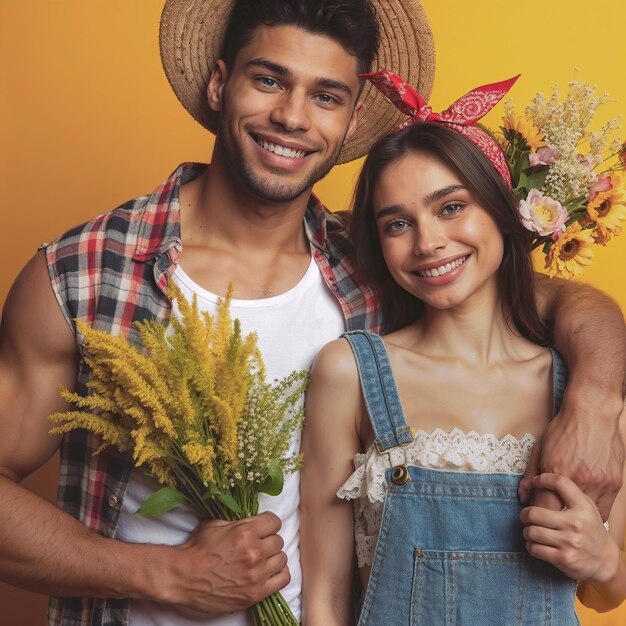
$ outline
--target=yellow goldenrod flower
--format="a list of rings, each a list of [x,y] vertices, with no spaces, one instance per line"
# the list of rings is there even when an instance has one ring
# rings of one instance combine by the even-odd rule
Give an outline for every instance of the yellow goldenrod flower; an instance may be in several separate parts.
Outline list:
[[[178,288],[171,282],[167,292],[178,305],[180,319],[173,316],[168,329],[155,321],[146,321],[135,324],[142,346],[138,349],[126,339],[95,330],[77,320],[83,340],[85,359],[91,371],[86,397],[62,389],[62,396],[78,410],[54,414],[50,419],[56,424],[51,432],[63,433],[76,429],[85,429],[103,442],[95,441],[96,454],[110,444],[125,453],[130,452],[136,467],[142,467],[161,483],[177,489],[185,502],[189,504],[203,517],[234,519],[258,513],[258,492],[272,471],[291,472],[299,467],[301,456],[290,450],[293,435],[301,426],[303,418],[302,399],[308,372],[296,372],[273,384],[266,383],[264,364],[258,348],[256,334],[242,335],[239,321],[229,317],[230,290],[214,316],[199,312],[196,299],[188,303]]]
[[[587,214],[589,221],[595,224],[593,235],[596,243],[605,245],[612,237],[621,234],[621,222],[626,219],[626,200],[621,179],[615,172],[607,175],[610,182],[610,188],[599,192],[589,202],[587,206]]]
[[[78,429],[85,429],[100,436],[104,442],[104,447],[111,444],[123,453],[132,449],[132,441],[128,432],[124,427],[116,423],[111,419],[111,415],[107,413],[91,413],[83,411],[68,411],[66,412],[53,414],[49,417],[50,421],[61,424],[49,430],[51,434],[63,434]]]
[[[214,474],[213,467],[213,463],[215,459],[215,450],[208,444],[203,445],[198,443],[189,443],[182,447],[183,452],[191,464],[199,466],[201,470],[201,478],[203,482],[209,483],[213,482]]]
[[[508,130],[518,133],[526,142],[531,151],[534,152],[538,149],[546,145],[543,134],[527,114],[520,114],[512,111],[503,118],[503,127]]]
[[[150,461],[145,461],[149,468],[150,472],[156,479],[159,483],[166,486],[177,487],[178,483],[176,476],[167,462],[162,459],[157,459]]]
[[[594,242],[591,230],[582,230],[580,222],[573,222],[552,246],[546,257],[545,269],[551,277],[555,277],[570,279],[581,274],[584,266],[589,265],[593,256],[592,246]]]

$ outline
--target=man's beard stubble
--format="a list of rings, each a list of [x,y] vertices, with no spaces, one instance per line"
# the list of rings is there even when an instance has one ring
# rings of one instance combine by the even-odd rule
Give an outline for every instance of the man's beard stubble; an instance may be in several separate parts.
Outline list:
[[[250,194],[264,201],[282,203],[293,201],[304,193],[309,193],[313,185],[325,177],[336,164],[343,144],[343,140],[337,147],[334,153],[312,170],[304,180],[291,183],[286,180],[281,181],[270,177],[266,177],[256,172],[246,161],[241,147],[226,131],[227,125],[224,121],[224,115],[221,115],[216,140],[219,144],[227,167],[235,178],[239,180]],[[272,170],[276,177],[281,177],[282,170],[278,168]]]

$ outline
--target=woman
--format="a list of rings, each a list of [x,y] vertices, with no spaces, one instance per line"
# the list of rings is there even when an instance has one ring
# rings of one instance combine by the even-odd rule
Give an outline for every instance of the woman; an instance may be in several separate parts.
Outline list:
[[[566,374],[560,356],[545,347],[548,335],[536,311],[526,235],[518,217],[504,158],[493,140],[463,115],[468,99],[437,117],[411,88],[390,74],[373,75],[378,87],[414,117],[406,128],[382,139],[368,155],[356,190],[353,223],[355,262],[382,296],[386,324],[384,341],[370,333],[350,333],[324,347],[315,364],[307,397],[307,420],[303,440],[301,547],[304,579],[304,625],[351,624],[350,603],[355,538],[362,588],[366,589],[359,624],[466,625],[502,624],[517,625],[578,624],[574,608],[575,587],[584,602],[602,611],[613,607],[626,597],[626,569],[622,552],[626,505],[624,492],[617,499],[607,532],[593,503],[568,479],[547,474],[538,478],[535,486],[559,495],[557,510],[534,506],[521,511],[516,490],[532,446],[560,405]],[[513,80],[471,92],[488,109],[502,97]]]

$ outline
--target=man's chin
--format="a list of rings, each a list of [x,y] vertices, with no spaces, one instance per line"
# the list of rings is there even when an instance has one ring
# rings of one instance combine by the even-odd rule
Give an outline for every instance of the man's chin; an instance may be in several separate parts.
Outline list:
[[[279,203],[285,203],[293,201],[305,194],[310,194],[312,186],[291,184],[291,185],[277,183],[273,184],[263,181],[263,183],[256,184],[252,183],[247,185],[249,191],[255,196],[261,200],[268,202]]]
[[[241,181],[249,193],[266,202],[283,203],[293,201],[305,194],[310,194],[313,184],[320,178],[314,174],[304,175],[296,177],[293,172],[287,172],[283,170],[274,168],[261,172],[256,171],[252,172],[243,168],[239,172]]]

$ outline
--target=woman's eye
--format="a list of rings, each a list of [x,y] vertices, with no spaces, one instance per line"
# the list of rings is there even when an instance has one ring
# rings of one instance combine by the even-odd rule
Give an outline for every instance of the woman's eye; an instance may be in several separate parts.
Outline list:
[[[388,223],[385,227],[385,232],[392,233],[400,232],[407,228],[410,225],[404,220],[395,220]]]
[[[445,216],[452,216],[457,214],[463,209],[464,205],[457,203],[451,203],[444,206],[441,211],[441,214]]]

